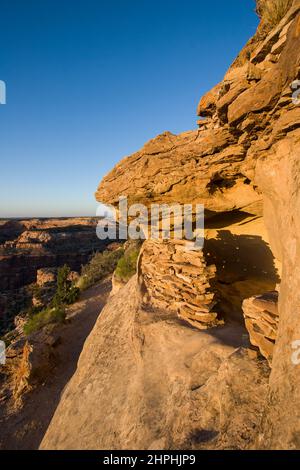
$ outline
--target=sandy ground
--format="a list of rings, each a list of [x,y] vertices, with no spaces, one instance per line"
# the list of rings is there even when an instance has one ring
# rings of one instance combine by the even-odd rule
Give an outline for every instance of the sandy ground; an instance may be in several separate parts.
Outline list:
[[[111,289],[111,281],[107,279],[86,291],[78,302],[68,309],[68,316],[69,322],[61,328],[61,342],[57,348],[60,359],[58,366],[54,369],[53,373],[45,383],[25,396],[23,409],[15,412],[5,404],[0,407],[0,449],[18,450],[25,449],[37,449],[47,429],[65,387],[77,368],[78,359],[86,339],[90,333],[106,301]]]

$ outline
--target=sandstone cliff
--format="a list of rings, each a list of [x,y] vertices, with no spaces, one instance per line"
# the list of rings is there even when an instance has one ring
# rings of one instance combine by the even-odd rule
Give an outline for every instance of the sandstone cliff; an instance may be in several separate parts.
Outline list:
[[[169,241],[156,247],[151,240],[146,240],[139,261],[138,277],[113,296],[98,321],[82,353],[76,373],[67,387],[42,444],[42,448],[218,448],[300,448],[300,414],[298,404],[300,393],[299,367],[292,360],[293,342],[300,339],[300,323],[298,313],[300,306],[300,238],[300,171],[299,162],[300,140],[300,105],[293,97],[292,83],[300,78],[300,0],[294,0],[279,23],[270,28],[263,23],[226,74],[223,81],[201,99],[198,107],[199,129],[176,136],[167,132],[150,141],[138,152],[120,162],[102,181],[95,195],[99,201],[115,205],[120,195],[129,197],[129,203],[204,203],[206,211],[204,258],[174,259],[178,254]],[[249,339],[273,367],[269,378],[267,363],[250,348]],[[247,331],[244,324],[242,304],[244,308]],[[212,326],[212,330],[198,331]]]

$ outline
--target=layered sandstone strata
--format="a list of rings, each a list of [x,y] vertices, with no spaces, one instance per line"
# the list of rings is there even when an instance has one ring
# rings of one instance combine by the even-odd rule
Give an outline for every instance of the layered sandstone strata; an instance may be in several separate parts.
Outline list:
[[[17,233],[16,238],[4,241],[0,246],[0,291],[16,289],[29,284],[35,281],[37,270],[41,268],[51,267],[55,268],[64,264],[68,264],[72,269],[76,271],[80,270],[82,264],[86,263],[90,255],[95,251],[103,249],[110,241],[102,241],[97,238],[96,233],[97,218],[79,218],[71,219],[34,219],[14,222],[18,224],[18,231],[22,226],[22,231]],[[7,234],[7,230],[3,231],[7,224],[2,224],[0,228],[0,236],[2,231]],[[11,237],[13,232],[9,232]]]
[[[196,249],[193,242],[185,242],[181,240],[164,241],[158,240],[150,240],[145,242],[140,256],[139,267],[139,276],[146,289],[147,302],[158,308],[175,312],[183,319],[199,329],[206,329],[220,324],[217,313],[212,310],[216,303],[214,293],[210,285],[210,279],[214,277],[216,269],[214,265],[207,266],[204,257],[203,252]]]
[[[292,343],[300,337],[300,323],[297,313],[300,309],[299,268],[300,239],[299,216],[300,199],[299,162],[300,144],[299,140],[300,108],[294,84],[300,79],[300,0],[294,0],[289,10],[278,24],[266,34],[263,23],[226,74],[223,81],[201,99],[197,112],[202,119],[199,130],[177,135],[166,133],[147,143],[141,151],[122,161],[115,168],[101,183],[96,194],[99,200],[114,204],[119,194],[128,195],[129,199],[147,204],[154,202],[197,202],[205,204],[207,217],[217,213],[240,210],[262,217],[268,230],[273,255],[282,265],[282,278],[278,306],[279,319],[277,336],[273,331],[275,345],[273,353],[269,400],[266,404],[265,420],[262,424],[263,436],[261,443],[264,447],[288,448],[299,448],[300,415],[297,407],[300,397],[299,371],[291,361]]]
[[[118,293],[107,307],[82,355],[78,369],[66,391],[43,442],[43,448],[73,447],[79,444],[73,429],[82,433],[81,447],[85,448],[99,446],[107,448],[168,448],[184,443],[189,432],[213,430],[220,434],[220,440],[211,439],[213,448],[226,448],[231,416],[240,437],[246,431],[246,444],[236,437],[237,447],[299,448],[300,418],[300,370],[291,360],[293,342],[300,339],[300,270],[300,165],[300,107],[294,93],[293,83],[300,78],[300,0],[294,0],[290,9],[276,26],[266,33],[263,23],[226,74],[223,81],[201,99],[198,109],[201,120],[199,130],[176,135],[165,133],[148,142],[140,151],[120,162],[102,181],[96,193],[97,200],[116,206],[119,196],[128,196],[129,202],[156,203],[204,203],[206,210],[206,223],[214,219],[216,232],[220,221],[215,218],[238,212],[241,216],[239,229],[243,228],[243,242],[236,245],[242,255],[261,234],[247,233],[246,217],[262,218],[268,230],[270,245],[263,241],[274,266],[276,262],[283,264],[278,307],[278,334],[270,318],[270,306],[257,309],[257,302],[246,302],[249,336],[253,341],[254,321],[261,330],[259,346],[268,359],[270,351],[263,351],[260,340],[270,338],[274,344],[271,375],[265,395],[258,384],[265,384],[259,360],[240,355],[235,374],[230,374],[228,364],[213,367],[214,373],[203,386],[203,369],[215,355],[214,346],[206,343],[207,358],[190,352],[195,341],[201,343],[214,329],[207,332],[196,331],[198,340],[191,336],[191,330],[168,322],[161,307],[159,312],[142,312],[137,300],[138,291],[133,282]],[[230,300],[232,271],[227,270],[228,258],[220,258],[217,238],[208,240],[212,263],[217,266],[216,279],[209,279],[211,286],[215,280]],[[140,272],[145,272],[145,283],[155,301],[163,301],[167,288],[158,296],[156,284],[162,286],[165,266],[153,271],[154,260],[147,264],[147,256],[140,259]],[[248,277],[246,265],[238,282],[252,284],[251,294],[242,291],[243,300],[262,294],[262,278]],[[188,373],[185,368],[191,365],[187,358],[192,355],[198,390],[197,397],[187,392]],[[218,329],[222,342],[222,355],[233,340],[225,334],[227,326]],[[221,248],[236,237],[229,225]],[[175,269],[167,283],[172,286],[177,277]],[[252,276],[260,261],[253,257]],[[87,390],[88,404],[82,401],[82,390]],[[242,258],[239,253],[231,253],[234,262]],[[233,396],[228,392],[239,377]],[[172,304],[178,292],[175,288],[170,296]],[[149,246],[151,259],[151,240],[145,242],[144,251]],[[174,254],[168,252],[165,259],[168,264]],[[270,322],[270,330],[263,321],[263,316]],[[101,403],[100,409],[95,413],[95,403]],[[272,290],[267,282],[264,293]],[[162,370],[166,372],[166,379],[162,382]],[[242,412],[236,420],[235,409]],[[223,398],[226,402],[226,413],[222,406]],[[253,436],[254,427],[260,436]],[[259,273],[268,276],[267,269]],[[158,252],[155,262],[160,265]],[[243,329],[242,338],[248,333]]]
[[[249,332],[251,343],[259,348],[262,355],[267,358],[271,365],[275,342],[277,338],[279,318],[278,307],[278,292],[271,292],[263,295],[257,296],[247,299],[243,303],[243,308],[246,326]]]

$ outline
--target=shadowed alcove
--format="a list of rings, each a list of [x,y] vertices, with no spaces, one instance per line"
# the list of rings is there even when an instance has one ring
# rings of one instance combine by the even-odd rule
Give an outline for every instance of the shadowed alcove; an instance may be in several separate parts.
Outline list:
[[[256,295],[275,290],[280,278],[275,260],[266,238],[262,218],[241,212],[235,212],[227,215],[225,219],[214,219],[207,224],[208,234],[205,241],[204,252],[208,264],[215,264],[217,269],[215,277],[212,281],[212,286],[216,292],[218,303],[215,308],[219,313],[223,315],[226,321],[231,320],[244,323],[242,308],[243,300]]]

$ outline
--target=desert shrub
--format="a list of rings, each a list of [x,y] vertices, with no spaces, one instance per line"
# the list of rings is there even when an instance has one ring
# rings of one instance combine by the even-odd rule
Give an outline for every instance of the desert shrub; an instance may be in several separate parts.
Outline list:
[[[136,270],[137,261],[141,247],[136,246],[128,248],[118,262],[115,272],[116,277],[123,281],[127,281],[135,274]]]
[[[68,278],[70,273],[70,268],[66,265],[58,269],[56,291],[51,301],[47,307],[37,306],[31,306],[26,313],[29,318],[24,326],[24,332],[27,336],[32,333],[41,329],[45,326],[51,323],[60,323],[64,322],[66,315],[65,306],[74,303],[78,299],[80,291]]]
[[[104,252],[100,252],[96,253],[86,265],[82,267],[81,276],[78,282],[78,285],[81,290],[85,290],[101,280],[108,275],[112,273],[115,269],[119,260],[124,254],[124,250],[121,248],[113,251],[105,250]]]
[[[24,332],[27,336],[34,332],[39,330],[45,326],[51,323],[63,323],[66,317],[66,313],[64,307],[57,308],[55,307],[49,307],[42,310],[38,313],[33,314],[28,320],[24,326]]]
[[[262,20],[264,27],[268,30],[270,30],[276,26],[281,20],[287,12],[289,8],[290,8],[292,4],[292,0],[257,0],[257,11]]]
[[[68,278],[70,272],[70,268],[66,265],[62,266],[64,267],[59,268],[57,276],[57,287],[56,292],[51,303],[52,307],[59,307],[66,304],[69,305],[73,303],[78,299],[79,295],[79,290]]]

